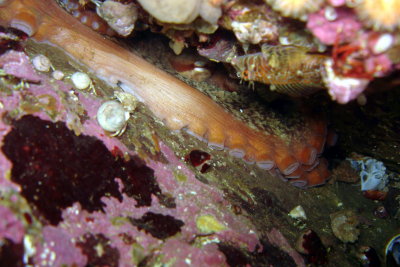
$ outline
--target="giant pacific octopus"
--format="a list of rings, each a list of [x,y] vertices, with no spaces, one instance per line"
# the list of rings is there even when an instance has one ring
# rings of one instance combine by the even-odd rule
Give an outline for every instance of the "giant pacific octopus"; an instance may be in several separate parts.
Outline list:
[[[329,175],[326,162],[320,156],[324,148],[327,133],[326,122],[319,118],[305,117],[302,127],[289,128],[284,134],[266,130],[255,129],[254,125],[250,126],[216,103],[206,95],[154,66],[135,54],[123,48],[82,24],[72,16],[59,7],[54,0],[1,0],[0,5],[0,22],[5,26],[10,26],[25,31],[35,42],[44,42],[59,47],[76,60],[85,65],[96,75],[112,86],[119,86],[125,91],[133,94],[149,108],[155,116],[162,120],[170,130],[184,130],[194,136],[208,143],[209,147],[220,150],[226,149],[231,156],[241,158],[248,163],[255,163],[261,168],[277,174],[295,186],[302,187],[316,186],[324,183]]]

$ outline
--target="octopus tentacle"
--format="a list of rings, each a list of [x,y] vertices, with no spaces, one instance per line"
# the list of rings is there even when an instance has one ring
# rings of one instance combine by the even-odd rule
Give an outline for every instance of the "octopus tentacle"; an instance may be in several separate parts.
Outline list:
[[[78,0],[59,0],[60,5],[62,5],[64,9],[83,24],[99,33],[111,36],[115,35],[115,31],[111,29],[108,25],[97,13],[90,10],[86,10],[80,5]]]
[[[278,168],[284,179],[290,178],[296,175],[297,179],[291,179],[291,183],[301,187],[318,185],[324,183],[328,175],[326,164],[319,164],[314,151],[321,152],[325,143],[326,128],[324,123],[315,122],[313,128],[317,132],[310,137],[304,145],[292,150],[290,146],[278,136],[255,130],[235,117],[202,93],[152,65],[136,55],[128,51],[81,24],[58,6],[54,1],[46,0],[16,0],[4,2],[0,9],[0,20],[2,24],[12,24],[18,21],[15,27],[30,28],[29,33],[38,42],[47,42],[61,48],[73,58],[89,67],[95,74],[113,86],[118,85],[124,90],[135,95],[139,100],[144,102],[157,118],[162,119],[171,130],[185,130],[200,139],[206,141],[213,148],[231,150],[230,154],[243,158],[246,162],[255,163],[263,169],[274,171],[274,167]],[[303,166],[307,166],[309,171],[305,171]],[[12,14],[20,14],[17,18]]]
[[[309,186],[315,186],[320,185],[324,183],[325,182],[321,181],[320,177],[324,176],[329,175],[329,173],[327,169],[327,164],[326,160],[321,160],[317,167],[310,171],[305,171],[300,178],[293,180],[292,184],[295,185],[302,184],[302,182],[304,182]]]

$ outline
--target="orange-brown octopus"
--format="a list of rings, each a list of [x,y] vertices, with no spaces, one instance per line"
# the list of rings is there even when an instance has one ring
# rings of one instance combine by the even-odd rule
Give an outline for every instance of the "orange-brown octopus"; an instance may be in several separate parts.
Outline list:
[[[272,171],[278,170],[279,175],[286,179],[296,186],[305,187],[323,184],[329,175],[326,161],[320,158],[326,139],[326,123],[320,119],[306,119],[305,131],[291,136],[282,137],[278,134],[263,132],[252,128],[214,102],[207,96],[152,65],[136,55],[128,51],[89,28],[83,25],[62,9],[52,0],[2,0],[0,4],[0,22],[5,26],[15,27],[24,31],[37,42],[45,42],[61,48],[79,62],[86,65],[90,70],[109,84],[113,86],[119,85],[125,91],[133,94],[149,108],[155,116],[161,119],[170,130],[184,130],[196,137],[207,142],[209,146],[215,149],[226,149],[230,155],[243,158],[246,162],[255,163],[261,168]]]

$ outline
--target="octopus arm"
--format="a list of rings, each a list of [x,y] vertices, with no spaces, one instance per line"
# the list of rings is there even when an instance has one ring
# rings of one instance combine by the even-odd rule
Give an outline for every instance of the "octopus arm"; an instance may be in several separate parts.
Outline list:
[[[79,62],[87,66],[91,71],[111,85],[119,85],[126,91],[133,94],[147,105],[150,110],[172,130],[184,129],[195,136],[208,142],[213,148],[233,150],[235,155],[243,155],[244,160],[255,163],[267,169],[278,167],[284,175],[294,172],[297,167],[301,165],[286,143],[279,140],[278,136],[269,135],[253,129],[226,111],[208,97],[200,92],[152,65],[130,51],[126,50],[80,23],[58,6],[55,1],[45,0],[13,0],[0,2],[0,22],[5,25],[28,29],[28,34],[35,40],[39,42],[46,42],[62,49],[68,54]],[[316,171],[312,176],[312,185],[324,183],[327,175],[316,167]],[[301,186],[307,186],[307,177],[312,175],[301,175],[302,179]]]

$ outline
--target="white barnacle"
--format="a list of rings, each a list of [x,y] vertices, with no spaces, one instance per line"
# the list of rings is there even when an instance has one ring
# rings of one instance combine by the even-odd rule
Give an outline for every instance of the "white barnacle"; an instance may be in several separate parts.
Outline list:
[[[119,136],[123,134],[126,128],[127,122],[130,116],[129,112],[128,112],[120,102],[114,100],[110,100],[103,103],[98,110],[97,115],[97,119],[100,126],[106,131],[113,133],[112,136]]]
[[[120,102],[127,112],[131,113],[137,108],[138,102],[137,98],[133,95],[129,93],[118,91],[114,91],[114,97]]]
[[[38,54],[40,55],[36,55],[32,60],[32,63],[35,69],[42,72],[47,72],[49,71],[51,67],[51,63],[49,59],[45,56],[41,54]]]
[[[76,72],[70,76],[71,80],[76,88],[82,90],[92,87],[92,82],[90,78],[86,73],[80,72]]]

